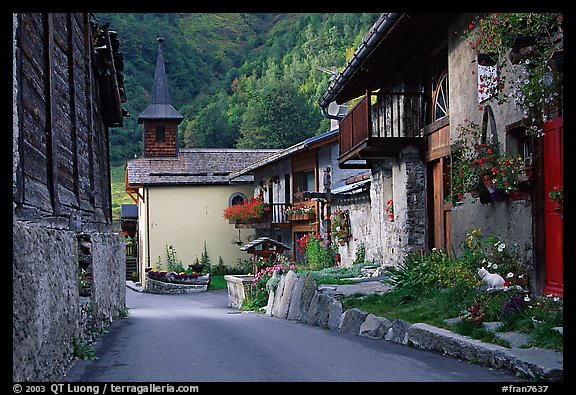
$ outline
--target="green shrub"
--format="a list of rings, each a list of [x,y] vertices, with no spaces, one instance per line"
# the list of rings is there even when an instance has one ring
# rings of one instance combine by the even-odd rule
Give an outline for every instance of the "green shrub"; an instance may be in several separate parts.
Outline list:
[[[74,342],[73,349],[73,355],[78,358],[85,360],[91,360],[95,359],[95,353],[93,348],[91,345],[81,342]]]
[[[445,252],[440,250],[433,249],[432,251],[424,251],[409,253],[399,267],[390,269],[389,279],[385,280],[396,288],[407,288],[418,294],[423,292],[430,287],[441,288],[460,286],[460,285],[469,287],[478,285],[478,280],[476,272],[472,270],[463,262],[452,257]]]
[[[360,276],[362,267],[368,266],[371,264],[365,263],[359,264],[354,264],[350,267],[331,267],[313,271],[309,271],[310,275],[316,280],[328,278],[340,279],[345,278],[351,278]]]
[[[326,268],[333,267],[336,262],[334,249],[325,247],[325,244],[319,235],[315,234],[308,237],[306,244],[306,262],[310,270],[320,270]]]

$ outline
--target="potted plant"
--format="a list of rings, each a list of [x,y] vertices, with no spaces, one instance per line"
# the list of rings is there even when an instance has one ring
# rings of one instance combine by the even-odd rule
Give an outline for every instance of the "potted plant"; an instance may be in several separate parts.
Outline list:
[[[464,322],[469,323],[474,325],[481,326],[485,319],[485,308],[483,304],[480,300],[475,300],[474,304],[465,310],[461,312],[460,319]]]
[[[481,128],[475,122],[465,119],[463,124],[457,124],[458,137],[451,146],[452,154],[452,175],[450,183],[450,194],[448,198],[455,204],[461,201],[465,193],[470,193],[474,197],[479,197],[481,202],[485,204],[495,201],[502,201],[506,199],[508,193],[518,189],[523,162],[521,158],[501,153],[499,144],[492,142],[486,142],[482,135]]]
[[[315,218],[315,211],[313,206],[302,202],[291,207],[285,210],[285,214],[287,215],[287,219],[292,221],[297,220],[309,220]]]
[[[343,246],[347,243],[351,236],[350,231],[348,215],[347,211],[339,209],[332,214],[330,218],[331,222],[331,229],[332,237],[338,240],[339,244]]]
[[[225,219],[239,223],[255,223],[262,219],[268,205],[259,197],[252,197],[249,201],[245,201],[240,204],[235,204],[225,209],[223,216]]]
[[[555,211],[559,214],[562,215],[563,209],[563,186],[559,185],[558,185],[553,188],[553,190],[548,193],[548,195],[552,203],[555,203],[556,205]]]
[[[509,97],[507,91],[511,94],[515,104],[523,113],[528,135],[543,136],[543,124],[558,107],[561,82],[563,51],[563,35],[562,26],[563,18],[561,13],[495,13],[487,16],[480,16],[471,21],[461,37],[467,41],[470,48],[478,54],[478,62],[497,58],[496,66],[499,74],[498,91],[492,96],[501,104],[507,102]]]

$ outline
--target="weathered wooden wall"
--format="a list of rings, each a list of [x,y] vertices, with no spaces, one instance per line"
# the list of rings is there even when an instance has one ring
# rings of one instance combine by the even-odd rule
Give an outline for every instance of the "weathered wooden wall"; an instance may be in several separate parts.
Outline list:
[[[16,141],[19,159],[13,187],[16,219],[39,222],[51,227],[65,229],[77,229],[80,225],[84,230],[108,228],[111,223],[111,208],[108,128],[104,122],[101,108],[105,107],[99,92],[99,73],[96,67],[98,59],[94,47],[94,36],[89,14],[84,13],[68,14],[18,14],[19,22],[17,26],[15,59],[17,106],[14,116],[18,118],[18,137]]]

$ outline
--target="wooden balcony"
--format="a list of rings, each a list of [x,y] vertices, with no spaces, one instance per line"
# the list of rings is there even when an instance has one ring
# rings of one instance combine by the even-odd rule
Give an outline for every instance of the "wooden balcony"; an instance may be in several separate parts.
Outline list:
[[[360,102],[356,104],[353,108],[340,123],[339,140],[339,167],[344,168],[370,168],[370,161],[397,156],[400,151],[408,145],[423,145],[424,141],[423,135],[424,111],[422,93],[401,93],[395,92],[371,94],[367,92]]]

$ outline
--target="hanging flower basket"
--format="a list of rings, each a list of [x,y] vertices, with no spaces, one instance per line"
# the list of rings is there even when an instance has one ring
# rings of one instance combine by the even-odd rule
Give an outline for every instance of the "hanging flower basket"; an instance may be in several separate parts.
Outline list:
[[[331,232],[334,239],[337,239],[340,245],[345,245],[351,237],[350,224],[349,222],[348,211],[338,209],[330,216],[331,224]]]

